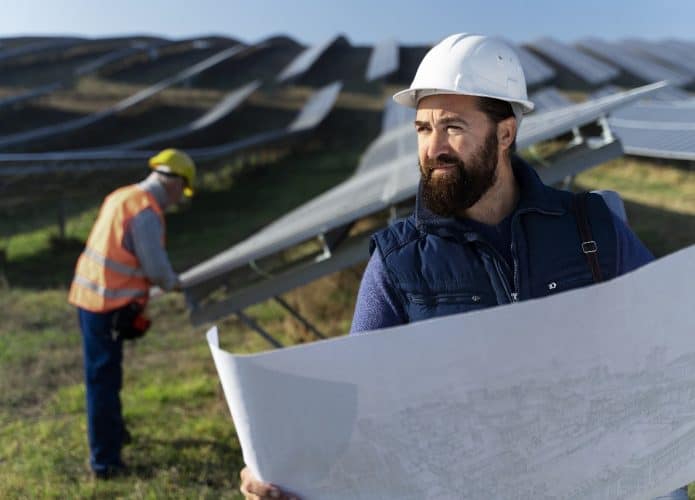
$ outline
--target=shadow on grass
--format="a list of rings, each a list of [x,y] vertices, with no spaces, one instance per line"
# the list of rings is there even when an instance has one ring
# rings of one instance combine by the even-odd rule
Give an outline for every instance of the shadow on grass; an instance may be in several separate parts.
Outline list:
[[[84,242],[75,238],[63,238],[52,236],[46,249],[33,254],[29,257],[8,262],[0,260],[0,281],[3,276],[8,285],[14,287],[41,289],[55,287],[67,287],[71,281],[76,261],[84,246]]]
[[[212,488],[235,487],[238,482],[237,473],[243,466],[240,450],[239,446],[208,439],[183,438],[168,440],[141,438],[136,437],[135,442],[126,449],[129,456],[129,475],[135,476],[141,479],[150,479],[160,475],[163,471],[174,470],[183,483],[194,483],[208,486]]]
[[[637,203],[626,201],[625,206],[630,226],[649,249],[658,258],[686,247],[695,244],[695,215],[680,213],[653,207]]]

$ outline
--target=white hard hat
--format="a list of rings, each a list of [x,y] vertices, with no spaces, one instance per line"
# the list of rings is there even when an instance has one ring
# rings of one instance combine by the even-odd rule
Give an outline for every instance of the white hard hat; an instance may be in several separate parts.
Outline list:
[[[502,100],[511,103],[517,122],[521,123],[521,115],[534,110],[534,104],[528,100],[525,77],[518,55],[513,48],[500,39],[488,36],[462,33],[449,36],[433,47],[425,56],[419,66],[410,88],[396,93],[392,99],[402,105],[415,108],[420,99],[431,95],[444,94],[456,94],[486,97]]]

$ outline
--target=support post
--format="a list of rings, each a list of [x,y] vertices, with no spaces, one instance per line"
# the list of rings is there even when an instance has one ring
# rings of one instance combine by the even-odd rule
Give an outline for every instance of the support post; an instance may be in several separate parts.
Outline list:
[[[275,296],[274,300],[286,310],[297,320],[304,326],[311,331],[314,335],[320,339],[325,339],[326,337],[312,324],[302,316],[300,314],[297,310],[290,306],[284,299],[279,296]]]

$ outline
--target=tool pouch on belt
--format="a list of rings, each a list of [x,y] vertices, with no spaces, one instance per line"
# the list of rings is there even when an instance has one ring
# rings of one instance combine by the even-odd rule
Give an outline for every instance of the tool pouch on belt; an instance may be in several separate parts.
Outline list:
[[[131,303],[126,306],[116,311],[112,318],[112,332],[115,339],[124,339],[122,340],[136,339],[144,336],[150,326],[151,322],[144,314],[144,309],[139,303]]]

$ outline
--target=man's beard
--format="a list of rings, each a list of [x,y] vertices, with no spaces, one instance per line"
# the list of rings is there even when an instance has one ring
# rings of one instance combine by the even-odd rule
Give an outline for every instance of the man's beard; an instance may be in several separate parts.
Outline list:
[[[428,160],[424,166],[420,165],[422,184],[422,199],[426,207],[435,214],[445,217],[451,217],[473,206],[494,184],[497,177],[498,144],[496,132],[493,128],[486,138],[482,146],[472,155],[470,160],[465,164],[458,156],[442,154],[435,159]],[[452,164],[453,168],[448,172],[436,176],[432,175],[433,169],[439,163]]]

